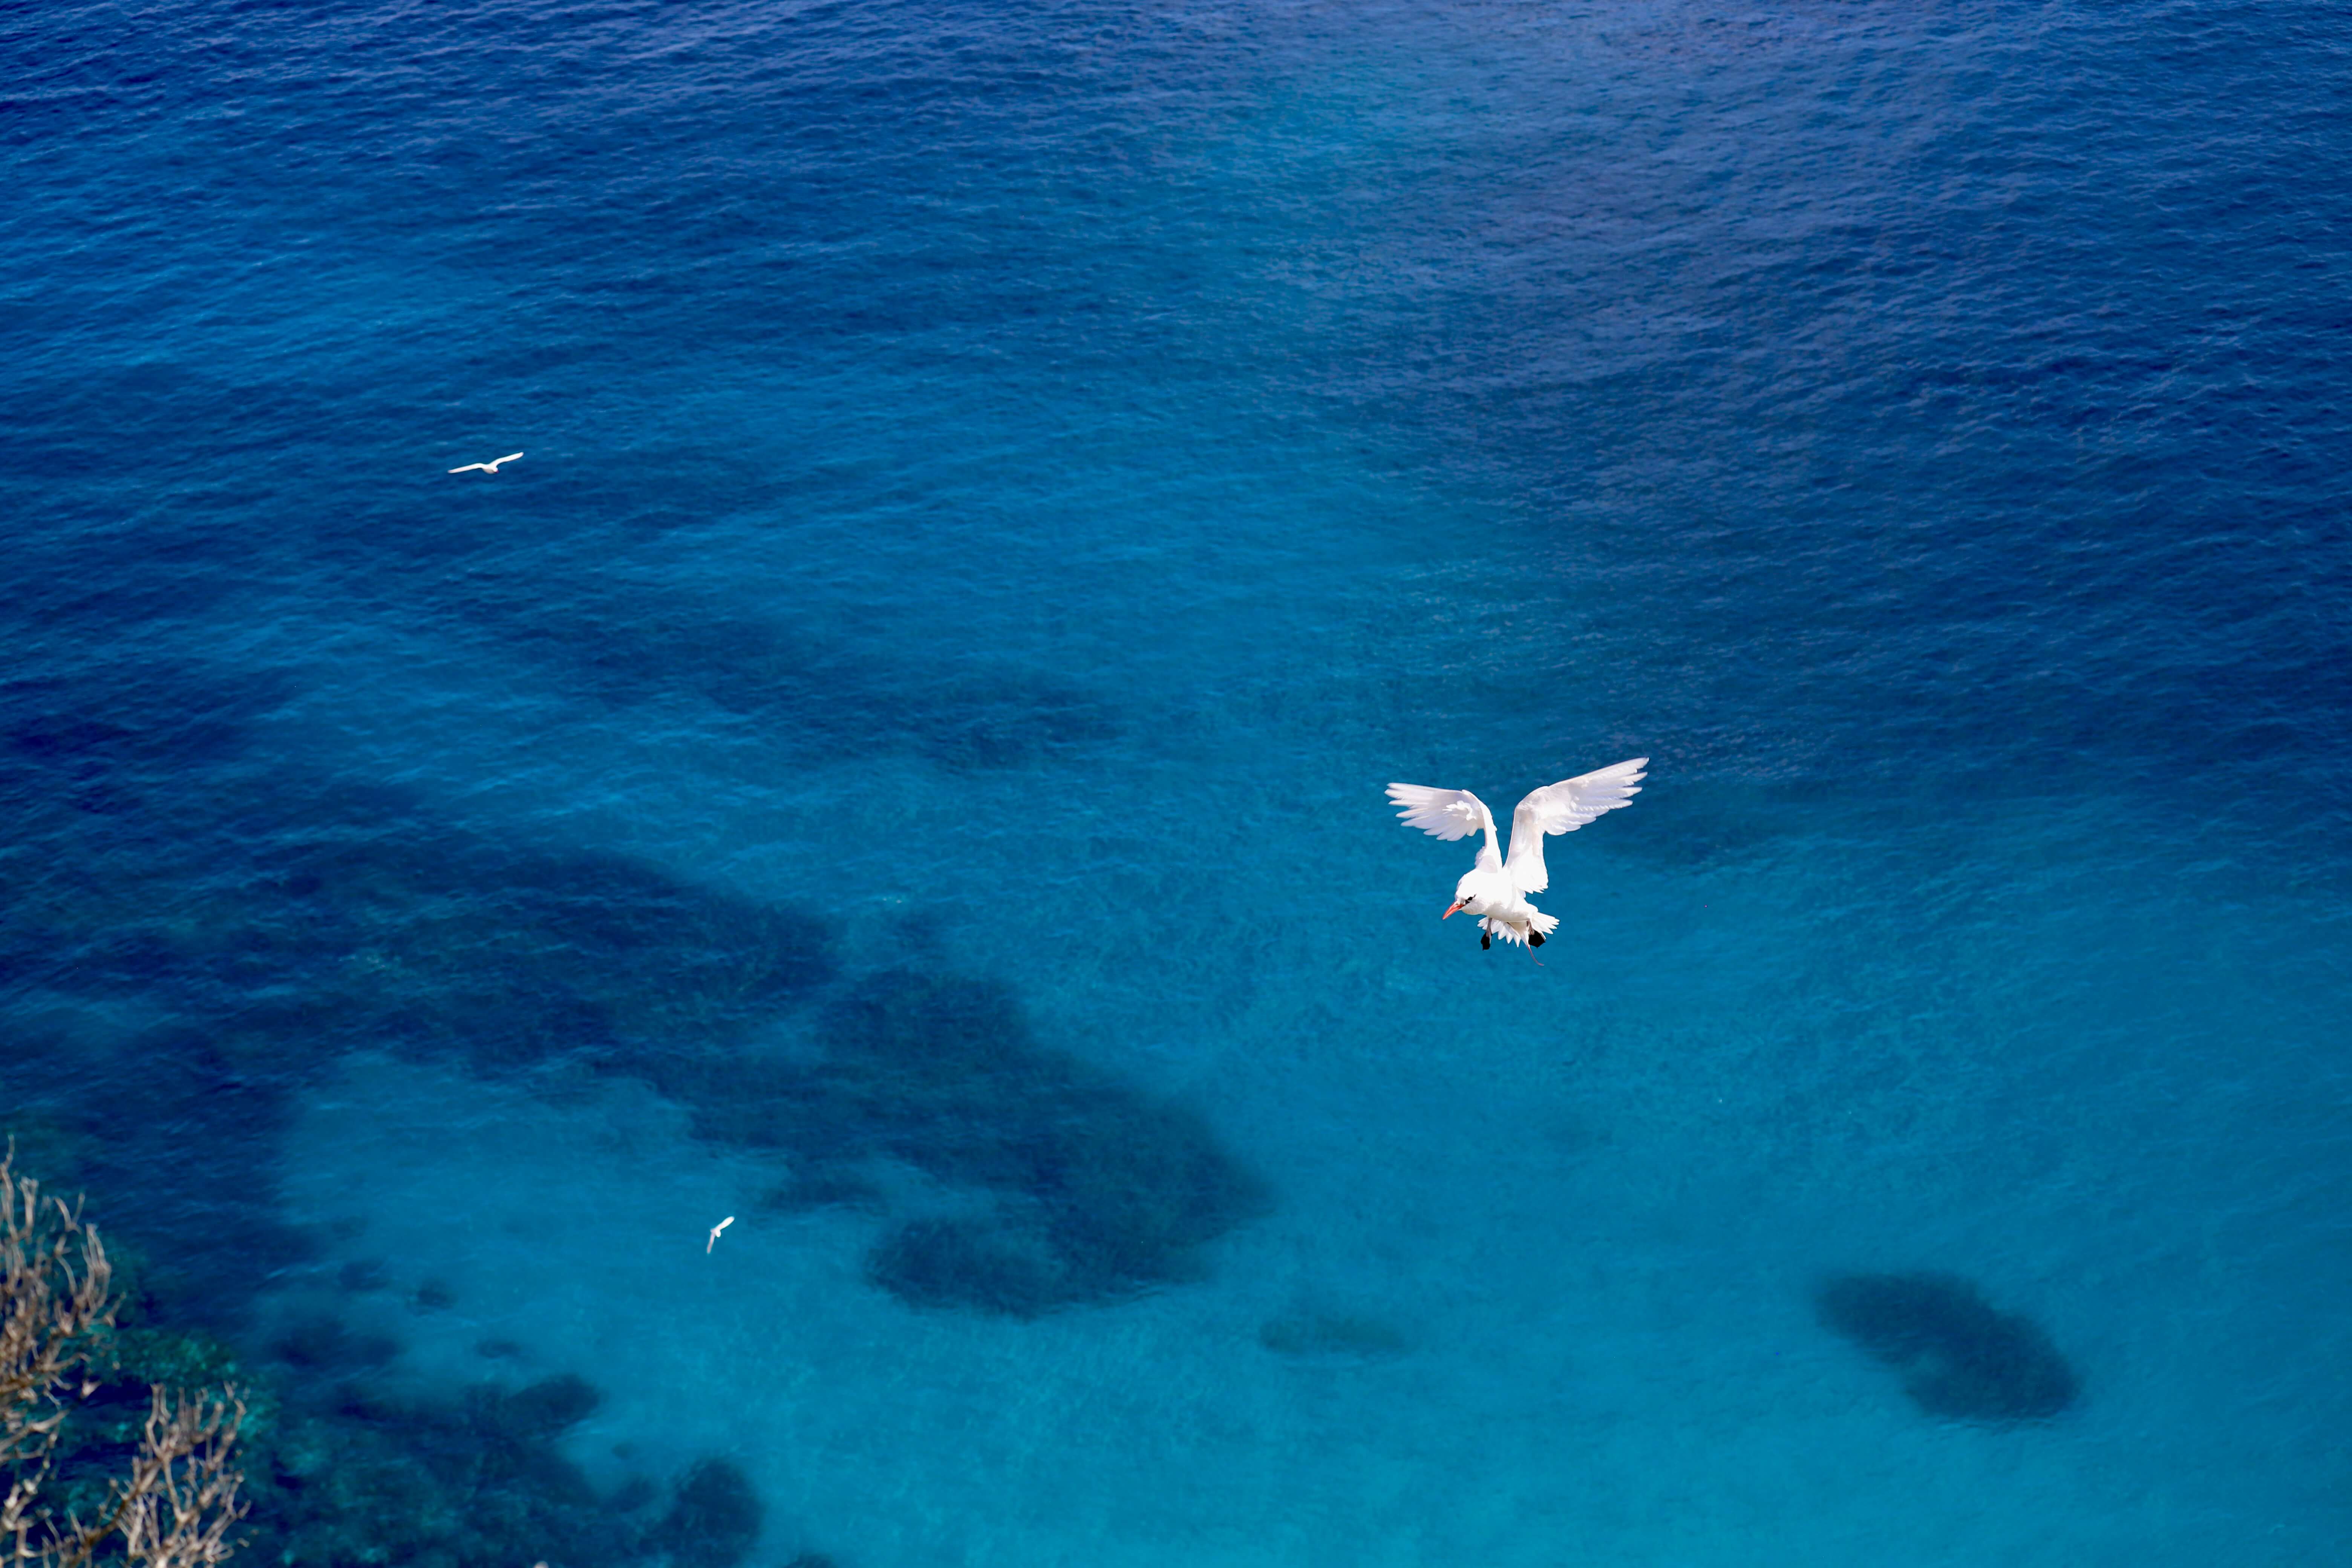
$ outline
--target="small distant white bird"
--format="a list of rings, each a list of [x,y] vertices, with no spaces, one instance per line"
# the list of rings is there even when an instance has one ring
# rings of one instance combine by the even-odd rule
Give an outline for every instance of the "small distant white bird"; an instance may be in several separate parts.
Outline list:
[[[487,473],[495,474],[502,464],[515,460],[525,454],[519,451],[488,462],[479,462],[460,466],[447,471],[452,474],[478,470]]]
[[[726,1217],[710,1229],[706,1247],[707,1255],[710,1253],[723,1230],[732,1224],[735,1216]]]
[[[1465,910],[1480,918],[1482,948],[1490,948],[1495,936],[1532,947],[1541,946],[1559,923],[1558,918],[1538,911],[1526,897],[1549,887],[1542,846],[1544,837],[1573,831],[1606,811],[1629,805],[1649,759],[1643,756],[1538,789],[1526,796],[1515,809],[1507,862],[1502,855],[1491,813],[1471,792],[1391,783],[1386,789],[1402,822],[1448,842],[1482,831],[1486,836],[1473,869],[1459,879],[1454,900],[1440,919]]]

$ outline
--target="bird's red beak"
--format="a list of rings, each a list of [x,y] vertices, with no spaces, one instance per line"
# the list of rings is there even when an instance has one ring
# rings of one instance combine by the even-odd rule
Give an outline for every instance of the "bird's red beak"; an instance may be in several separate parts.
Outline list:
[[[1446,910],[1441,916],[1441,920],[1448,918],[1454,913],[1465,909],[1465,905],[1463,901],[1456,901]]]

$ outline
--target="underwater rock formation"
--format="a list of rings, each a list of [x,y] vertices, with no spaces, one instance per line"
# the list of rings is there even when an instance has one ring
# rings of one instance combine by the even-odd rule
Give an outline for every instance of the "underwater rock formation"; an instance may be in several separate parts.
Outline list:
[[[0,986],[19,994],[139,1001],[196,1027],[215,1080],[275,1087],[349,1044],[394,1045],[489,1068],[531,1065],[552,1056],[730,1037],[831,981],[834,969],[824,928],[809,916],[696,886],[617,856],[537,851],[436,820],[404,795],[256,763],[243,729],[254,701],[142,670],[136,700],[109,690],[0,685],[0,795],[45,871],[0,910]],[[86,808],[93,790],[113,804],[105,813]]]
[[[1308,1309],[1283,1314],[1264,1321],[1257,1333],[1261,1345],[1278,1354],[1300,1360],[1386,1360],[1407,1353],[1412,1348],[1411,1339],[1402,1331],[1383,1320],[1349,1312],[1325,1311]]]
[[[625,1072],[631,1051],[645,1041],[675,1047],[728,1037],[827,982],[833,970],[823,929],[804,915],[683,885],[660,872],[612,857],[530,855],[475,836],[414,825],[381,826],[356,844],[325,834],[272,847],[263,868],[275,876],[277,918],[326,963],[301,966],[289,938],[278,937],[289,966],[307,970],[299,1005],[314,1027],[333,1025],[333,1038],[397,1045],[425,1055],[457,1055],[481,1069],[530,1065],[559,1055],[585,1054]]]
[[[967,1218],[919,1219],[903,1225],[875,1247],[867,1261],[867,1279],[913,1306],[966,1307],[1007,1316],[1030,1319],[1088,1297],[1088,1292],[1040,1231]]]
[[[353,1334],[341,1320],[320,1317],[299,1321],[279,1336],[271,1348],[278,1360],[311,1373],[343,1373],[382,1367],[394,1359],[401,1348],[395,1342],[382,1334]]]
[[[896,1229],[869,1258],[868,1278],[909,1302],[1028,1316],[1062,1307],[1110,1300],[1202,1273],[1201,1245],[1266,1210],[1266,1191],[1190,1111],[1141,1095],[1074,1056],[1039,1044],[1004,986],[968,976],[898,970],[868,976],[826,1008],[818,1032],[823,1052],[814,1061],[731,1058],[722,1052],[671,1056],[646,1069],[658,1089],[693,1107],[701,1135],[789,1153],[818,1184],[812,1191],[864,1196],[873,1191],[852,1174],[859,1162],[887,1157],[998,1200],[987,1216],[919,1217]]]
[[[809,915],[698,887],[616,856],[550,853],[440,821],[406,795],[306,773],[253,740],[252,719],[276,699],[150,668],[90,686],[0,684],[0,795],[13,807],[20,876],[0,914],[0,1075],[10,1092],[4,1127],[58,1157],[52,1182],[91,1193],[115,1239],[142,1258],[130,1323],[161,1337],[201,1328],[252,1353],[240,1384],[257,1403],[247,1443],[252,1558],[296,1568],[380,1561],[452,1568],[670,1561],[679,1568],[724,1568],[754,1549],[761,1508],[740,1471],[712,1459],[685,1477],[667,1514],[651,1480],[600,1495],[558,1448],[596,1398],[578,1378],[474,1391],[457,1401],[391,1397],[377,1386],[398,1345],[321,1314],[254,1334],[254,1292],[320,1253],[320,1238],[286,1225],[277,1197],[281,1141],[302,1093],[330,1078],[349,1048],[386,1048],[484,1074],[529,1073],[555,1064],[639,1079],[692,1110],[699,1135],[777,1152],[798,1174],[776,1203],[882,1207],[874,1169],[896,1161],[969,1194],[981,1214],[903,1216],[870,1255],[869,1279],[909,1302],[1021,1317],[1118,1299],[1202,1272],[1202,1246],[1267,1207],[1265,1191],[1199,1120],[1036,1039],[1005,986],[965,976],[898,971],[842,985],[824,927]],[[1022,763],[1108,732],[1084,697],[962,671],[896,694],[895,743],[959,767]],[[815,1022],[814,1053],[782,1057],[756,1048],[767,1027],[796,1009]],[[363,1259],[326,1274],[349,1296],[385,1290],[388,1271]],[[707,694],[766,719],[755,670]],[[448,1288],[427,1279],[407,1300],[419,1313],[450,1309]],[[94,1394],[137,1412],[135,1379]]]
[[[797,1168],[853,1181],[858,1163],[887,1157],[1000,1200],[982,1227],[928,1221],[883,1243],[871,1275],[908,1300],[1020,1314],[1119,1297],[1201,1272],[1200,1246],[1265,1208],[1265,1193],[1191,1112],[1142,1096],[1075,1057],[1039,1045],[1003,986],[963,976],[892,971],[837,994],[828,936],[812,916],[698,888],[614,856],[548,854],[433,820],[404,796],[257,763],[247,726],[261,700],[146,670],[134,706],[96,689],[0,688],[0,773],[21,786],[47,863],[66,868],[0,910],[0,1003],[29,994],[141,1008],[175,1020],[130,1037],[8,1040],[8,1062],[51,1086],[42,1114],[90,1152],[78,1178],[129,1216],[155,1258],[154,1289],[176,1296],[194,1320],[233,1330],[247,1296],[226,1265],[284,1266],[310,1245],[278,1223],[270,1190],[276,1148],[299,1092],[330,1071],[342,1048],[367,1046],[500,1073],[561,1061],[641,1079],[693,1109],[700,1134],[787,1152]],[[992,764],[1091,731],[1081,702],[971,681],[918,706],[925,748]],[[647,669],[706,653],[705,633],[761,668],[810,655],[788,638],[723,626],[643,653]],[[750,1048],[760,1026],[825,994],[819,1061],[782,1061]],[[328,1374],[347,1349],[322,1339],[295,1354]],[[775,700],[764,676],[724,688],[745,702]],[[73,801],[92,789],[125,809],[94,814]]]
[[[1024,766],[1080,753],[1117,739],[1120,727],[1104,700],[1065,681],[967,649],[952,658],[895,659],[872,639],[843,640],[736,611],[723,604],[665,592],[657,584],[580,576],[554,591],[541,576],[509,579],[476,572],[458,600],[441,599],[448,614],[544,663],[575,687],[612,703],[669,700],[688,690],[746,724],[763,746],[784,746],[816,758],[870,758],[886,752],[912,752],[954,771]]]
[[[482,1384],[454,1403],[391,1400],[350,1384],[331,1401],[290,1407],[247,1442],[251,1537],[240,1558],[299,1568],[340,1568],[354,1563],[407,1563],[455,1568],[509,1568],[536,1561],[617,1568],[665,1559],[677,1568],[731,1568],[747,1555],[758,1532],[762,1507],[738,1468],[721,1458],[700,1461],[677,1482],[665,1513],[648,1516],[659,1490],[640,1476],[603,1495],[556,1448],[562,1436],[601,1403],[597,1390],[577,1376],[562,1375],[515,1389]]]
[[[548,853],[436,821],[406,796],[301,772],[256,744],[250,728],[274,695],[145,666],[114,681],[0,683],[0,797],[10,808],[18,875],[0,914],[0,999],[14,1025],[0,1040],[8,1131],[25,1126],[71,1156],[51,1177],[97,1197],[150,1257],[149,1289],[194,1324],[234,1331],[256,1281],[305,1258],[312,1244],[282,1224],[274,1192],[278,1145],[299,1092],[332,1073],[342,1050],[364,1045],[499,1072],[570,1059],[609,1073],[640,1071],[660,1056],[722,1052],[748,1030],[829,985],[835,973],[824,930],[808,916],[695,886],[615,856]]]
[[[1814,1298],[1821,1322],[1900,1373],[1906,1393],[1924,1412],[1939,1416],[1987,1422],[2018,1422],[2053,1417],[2074,1403],[2080,1388],[2076,1375],[2040,1327],[2023,1316],[1997,1310],[1965,1279],[1939,1273],[1841,1276],[1822,1282]]]
[[[524,1445],[551,1442],[572,1426],[587,1417],[602,1404],[602,1394],[582,1377],[567,1373],[546,1378],[510,1393],[493,1387],[478,1388],[468,1399],[468,1412],[477,1428],[508,1441]]]
[[[247,1410],[236,1455],[250,1511],[236,1530],[239,1560],[304,1568],[396,1562],[448,1568],[509,1568],[524,1560],[631,1568],[665,1560],[675,1568],[734,1568],[758,1536],[761,1506],[742,1474],[723,1459],[703,1460],[678,1480],[667,1512],[651,1516],[660,1489],[641,1476],[601,1495],[557,1448],[566,1434],[601,1405],[600,1392],[578,1375],[558,1374],[520,1387],[481,1384],[447,1401],[388,1398],[371,1385],[381,1356],[373,1344],[329,1317],[309,1321],[289,1336],[276,1364],[245,1363],[228,1343],[202,1332],[152,1327],[142,1298],[123,1300],[116,1323],[91,1331],[86,1372],[64,1388],[59,1438],[43,1489],[45,1500],[88,1518],[102,1513],[150,1415],[152,1390],[235,1387]]]
[[[679,1485],[673,1506],[656,1526],[652,1538],[667,1555],[674,1568],[731,1568],[749,1553],[760,1532],[763,1510],[742,1470],[726,1459],[709,1458],[697,1464]]]
[[[941,1180],[999,1194],[999,1211],[991,1220],[923,1220],[902,1227],[877,1248],[868,1268],[874,1280],[917,1305],[961,1305],[1024,1317],[1063,1306],[1111,1300],[1201,1273],[1200,1246],[1266,1209],[1266,1192],[1189,1111],[1140,1097],[1076,1058],[1038,1044],[1004,988],[972,978],[898,971],[872,977],[829,1013],[826,1056],[787,1116],[805,1128],[815,1112],[833,1153],[844,1139],[911,1163]]]

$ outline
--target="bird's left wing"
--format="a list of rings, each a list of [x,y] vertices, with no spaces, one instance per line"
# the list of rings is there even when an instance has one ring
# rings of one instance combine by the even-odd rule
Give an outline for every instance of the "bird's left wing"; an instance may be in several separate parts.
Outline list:
[[[1388,797],[1401,808],[1398,815],[1404,823],[1441,840],[1453,841],[1482,831],[1487,837],[1479,852],[1478,865],[1490,868],[1499,868],[1500,859],[1494,823],[1489,810],[1473,792],[1391,783],[1387,787]]]
[[[1575,830],[1608,810],[1627,805],[1644,774],[1648,757],[1633,759],[1547,786],[1527,795],[1514,810],[1510,847],[1507,868],[1513,884],[1524,894],[1541,892],[1549,886],[1542,846],[1544,837]]]

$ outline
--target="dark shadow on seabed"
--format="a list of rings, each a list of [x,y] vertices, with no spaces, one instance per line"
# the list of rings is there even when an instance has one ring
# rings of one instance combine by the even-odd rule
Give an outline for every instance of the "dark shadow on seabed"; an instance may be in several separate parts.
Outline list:
[[[774,1151],[801,1180],[892,1159],[992,1200],[989,1219],[902,1214],[876,1248],[869,1277],[908,1301],[1020,1316],[1108,1300],[1201,1272],[1201,1245],[1265,1209],[1265,1192],[1198,1121],[1032,1038],[1003,986],[967,976],[889,973],[845,984],[814,918],[698,887],[616,857],[531,850],[436,821],[412,798],[308,773],[255,747],[254,723],[281,694],[155,662],[0,688],[0,800],[18,825],[0,929],[0,1113],[52,1190],[81,1189],[124,1252],[132,1297],[124,1319],[144,1346],[126,1382],[194,1363],[253,1383],[271,1413],[249,1439],[259,1552],[298,1563],[338,1562],[367,1550],[509,1567],[562,1546],[572,1562],[627,1561],[656,1551],[719,1568],[748,1552],[759,1531],[757,1498],[721,1458],[683,1477],[667,1513],[650,1480],[600,1497],[554,1451],[562,1429],[595,1399],[588,1386],[477,1389],[438,1406],[386,1397],[371,1380],[400,1350],[323,1319],[254,1343],[249,1306],[261,1282],[315,1254],[315,1242],[283,1222],[273,1195],[282,1142],[299,1094],[360,1046],[499,1075],[554,1068],[642,1078],[693,1108],[702,1135]],[[822,1053],[787,1068],[754,1037],[795,1012],[816,1029]]]
[[[1814,1296],[1820,1322],[1902,1376],[1904,1391],[1922,1411],[1939,1417],[1998,1424],[2045,1420],[2074,1405],[2079,1394],[2079,1378],[2038,1324],[2022,1315],[1996,1310],[1969,1280],[1943,1273],[1924,1273],[1840,1276],[1822,1282]]]
[[[651,582],[583,570],[551,586],[541,573],[479,567],[457,574],[431,602],[454,634],[488,637],[503,654],[525,658],[564,689],[617,707],[695,693],[768,748],[806,756],[913,754],[958,771],[1058,763],[1098,752],[1122,734],[1117,713],[1104,700],[1076,683],[1039,674],[979,650],[893,637],[824,636]]]

